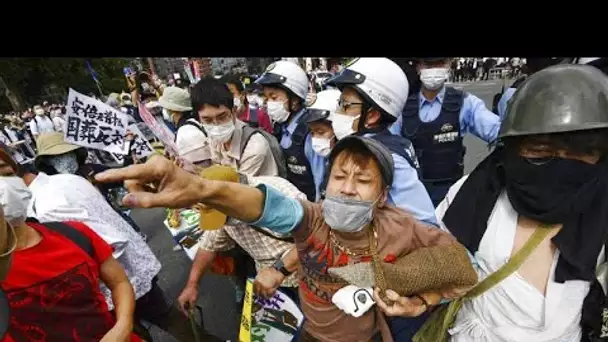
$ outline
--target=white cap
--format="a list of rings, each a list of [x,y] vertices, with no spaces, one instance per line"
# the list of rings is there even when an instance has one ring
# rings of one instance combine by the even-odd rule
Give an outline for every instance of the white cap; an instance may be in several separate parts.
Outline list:
[[[405,74],[399,66],[388,58],[359,58],[352,62],[341,72],[328,81],[329,84],[333,84],[341,88],[351,85],[356,88],[365,96],[388,114],[396,118],[401,114],[409,94],[409,83]]]
[[[308,78],[304,70],[296,64],[288,61],[278,61],[269,65],[264,74],[255,82],[259,84],[270,86],[282,86],[288,89],[301,99],[305,101],[308,91]]]
[[[190,125],[183,125],[178,131],[176,142],[179,156],[192,163],[197,163],[202,161],[211,159],[211,152],[207,136],[197,127]]]

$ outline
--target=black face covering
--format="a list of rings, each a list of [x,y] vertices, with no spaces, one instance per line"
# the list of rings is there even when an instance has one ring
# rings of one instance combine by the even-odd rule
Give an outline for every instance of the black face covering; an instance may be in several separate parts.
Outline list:
[[[590,280],[594,278],[597,259],[607,236],[608,228],[608,192],[606,178],[608,174],[607,162],[604,160],[597,164],[587,164],[580,161],[556,158],[550,160],[524,158],[499,148],[484,160],[469,176],[460,189],[443,218],[443,222],[449,230],[470,252],[475,253],[487,228],[488,220],[500,194],[506,190],[509,201],[518,214],[545,223],[563,224],[562,230],[551,240],[561,253],[556,270],[555,279],[559,283],[568,280]]]
[[[509,152],[504,161],[505,188],[510,202],[518,214],[545,223],[554,224],[563,223],[574,215],[578,215],[588,208],[596,193],[595,189],[600,188],[600,167],[577,160],[558,158],[547,159],[543,158],[526,158]]]

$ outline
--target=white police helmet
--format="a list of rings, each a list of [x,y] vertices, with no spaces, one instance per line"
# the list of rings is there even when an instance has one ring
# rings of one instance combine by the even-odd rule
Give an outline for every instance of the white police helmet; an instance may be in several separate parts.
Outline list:
[[[290,91],[303,100],[305,100],[308,92],[308,78],[304,70],[296,64],[288,61],[278,61],[269,65],[264,73],[255,83],[268,86],[277,86],[285,88]]]
[[[338,108],[339,99],[341,95],[340,91],[336,89],[329,89],[320,92],[316,94],[316,98],[314,102],[306,108],[307,113],[306,122],[314,122],[319,120],[323,120],[327,119],[330,114],[335,112]]]
[[[350,85],[359,90],[364,97],[392,117],[396,118],[401,114],[409,94],[409,84],[406,76],[402,69],[395,63],[387,58],[359,58],[349,64],[337,75],[327,81],[327,84],[336,86],[340,89]]]

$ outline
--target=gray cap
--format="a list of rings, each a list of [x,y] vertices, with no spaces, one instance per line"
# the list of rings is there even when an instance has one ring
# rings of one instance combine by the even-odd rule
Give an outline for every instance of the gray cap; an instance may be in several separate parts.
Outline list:
[[[502,123],[498,138],[514,136],[554,133],[604,128],[608,127],[608,77],[596,68],[585,65],[559,64],[540,71],[529,77],[518,89],[509,102],[505,119]]]
[[[382,144],[373,139],[354,135],[350,135],[338,141],[334,148],[332,150],[329,157],[329,170],[331,171],[335,158],[344,150],[359,147],[363,147],[370,151],[375,157],[380,169],[385,184],[389,186],[393,183],[394,169],[394,164],[392,155],[389,149]]]

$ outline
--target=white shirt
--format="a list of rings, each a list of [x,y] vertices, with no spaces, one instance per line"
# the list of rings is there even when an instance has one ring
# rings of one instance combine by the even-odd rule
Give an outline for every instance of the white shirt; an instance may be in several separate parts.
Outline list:
[[[142,238],[107,202],[104,196],[87,180],[79,176],[68,174],[61,174],[50,176],[41,172],[29,186],[32,193],[32,199],[28,208],[28,216],[37,218],[41,223],[55,221],[75,220],[86,224],[115,249],[113,255],[123,267],[134,289],[136,300],[151,290],[152,280],[159,272],[161,268],[161,264]],[[113,307],[110,290],[102,283],[101,288],[111,311]]]
[[[41,134],[50,132],[54,132],[54,125],[51,119],[44,115],[37,115],[33,118],[32,118],[29,124],[30,126],[30,130],[33,135],[37,136]]]
[[[545,296],[515,272],[497,285],[471,301],[465,302],[458,314],[454,325],[450,332],[452,342],[579,342],[581,337],[580,319],[583,301],[589,290],[589,283],[585,281],[575,280],[558,283],[553,280],[560,251],[556,251],[550,273]],[[475,258],[479,266],[477,270],[480,280],[497,270],[506,263],[511,255],[517,225],[518,215],[511,205],[504,191],[499,197],[488,220],[488,227],[475,254]],[[446,197],[436,209],[437,218],[441,220],[467,176],[465,176],[450,189]],[[440,223],[442,228],[447,230],[444,224]]]
[[[65,124],[65,119],[62,117],[58,115],[52,119],[52,123],[53,121],[55,131],[59,132],[63,132],[63,128]]]

